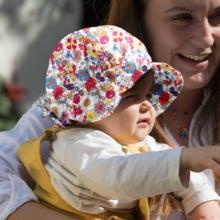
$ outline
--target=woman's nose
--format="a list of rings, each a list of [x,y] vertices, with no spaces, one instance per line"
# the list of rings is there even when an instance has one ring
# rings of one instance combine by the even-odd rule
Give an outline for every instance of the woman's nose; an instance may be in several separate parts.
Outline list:
[[[196,24],[196,26],[192,33],[191,39],[191,43],[192,43],[198,47],[200,49],[205,49],[210,47],[213,46],[214,42],[214,37],[213,32],[215,27],[214,27],[209,23],[208,19],[204,19],[204,20]]]

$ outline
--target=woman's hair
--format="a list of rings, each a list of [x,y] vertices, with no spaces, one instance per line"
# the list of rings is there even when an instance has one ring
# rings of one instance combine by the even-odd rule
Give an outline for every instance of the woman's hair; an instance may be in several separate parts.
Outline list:
[[[220,143],[220,89],[219,91],[220,85],[220,66],[219,69],[217,73],[215,75],[212,81],[213,82],[211,86],[211,96],[212,100],[211,100],[215,109],[216,124],[214,126],[214,144],[219,145]]]
[[[124,29],[138,38],[143,42],[145,42],[144,35],[144,29],[142,25],[143,24],[142,20],[145,7],[145,4],[143,0],[136,0],[138,1],[130,0],[111,0],[109,12],[106,23],[110,25],[115,25],[120,27]]]

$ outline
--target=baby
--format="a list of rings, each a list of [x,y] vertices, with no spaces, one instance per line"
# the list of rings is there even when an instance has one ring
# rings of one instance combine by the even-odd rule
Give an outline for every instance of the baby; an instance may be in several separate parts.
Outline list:
[[[209,162],[214,160],[214,156],[220,153],[220,149],[201,148],[197,149],[171,148],[165,144],[158,143],[149,135],[154,125],[155,118],[165,110],[177,97],[183,85],[183,79],[180,73],[165,63],[153,63],[143,43],[136,38],[119,27],[108,25],[83,29],[72,33],[63,38],[57,45],[51,55],[46,80],[46,95],[42,101],[42,105],[45,110],[45,114],[53,119],[59,127],[46,130],[43,136],[23,144],[18,151],[18,156],[33,179],[37,183],[34,190],[39,199],[49,205],[70,213],[78,219],[149,219],[149,213],[147,197],[172,192],[188,197],[182,192],[190,184],[190,170],[198,172],[209,167]],[[51,146],[45,163],[44,159],[46,146]],[[218,196],[213,196],[213,200],[218,200]],[[220,163],[220,156],[216,161]]]

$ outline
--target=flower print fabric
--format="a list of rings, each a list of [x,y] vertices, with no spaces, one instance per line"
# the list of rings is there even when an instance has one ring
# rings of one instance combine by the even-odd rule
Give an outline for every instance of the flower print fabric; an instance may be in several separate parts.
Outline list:
[[[153,63],[148,53],[146,48],[142,42],[124,30],[118,27],[109,25],[101,26],[82,29],[69,34],[62,39],[55,47],[50,57],[46,80],[46,97],[44,101],[45,114],[52,116],[56,123],[62,126],[68,126],[72,121],[78,121],[82,123],[93,122],[100,120],[112,114],[114,110],[118,105],[121,99],[121,94],[131,88],[139,78],[152,69],[154,72],[154,89],[149,98],[158,114],[162,113],[175,98],[179,93],[182,87],[183,81],[181,74],[167,64]]]

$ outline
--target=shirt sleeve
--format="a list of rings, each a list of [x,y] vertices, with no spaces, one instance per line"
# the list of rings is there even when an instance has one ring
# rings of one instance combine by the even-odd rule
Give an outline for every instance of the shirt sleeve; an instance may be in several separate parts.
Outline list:
[[[214,188],[212,184],[208,178],[203,172],[199,173],[191,172],[190,177],[190,183],[188,188],[183,189],[178,192],[175,194],[182,198],[182,204],[184,208],[186,214],[188,214],[198,205],[208,201],[219,200],[220,200],[220,196],[216,193]]]
[[[17,123],[15,127],[8,131],[0,132],[0,219],[5,219],[12,213],[20,206],[26,202],[32,200],[38,200],[34,194],[27,185],[21,178],[18,171],[18,167],[20,163],[16,156],[16,151],[19,145],[24,142],[32,138],[40,135],[46,127],[50,127],[52,124],[52,122],[42,117],[42,110],[38,103],[35,103],[21,118]]]
[[[184,208],[186,214],[188,214],[198,205],[208,201],[219,200],[220,200],[219,196],[215,191],[213,184],[204,172],[196,173],[191,171],[190,174],[190,178],[189,185],[187,188],[183,188],[179,191],[174,192],[176,195],[182,199],[182,204]],[[148,145],[149,150],[156,151],[160,150],[164,150],[171,147],[167,146],[169,145],[163,144],[158,143],[154,145]],[[213,172],[210,169],[209,172]]]
[[[130,201],[145,197],[149,197],[160,194],[182,189],[183,187],[179,178],[179,165],[181,150],[181,148],[163,150],[156,152],[149,152],[125,155],[121,148],[121,146],[110,137],[102,132],[93,130],[85,132],[85,129],[75,129],[58,133],[58,137],[53,146],[52,158],[59,162],[63,166],[70,171],[74,173],[79,179],[83,183],[92,191],[109,199],[116,199]],[[151,139],[149,144],[155,144]]]

